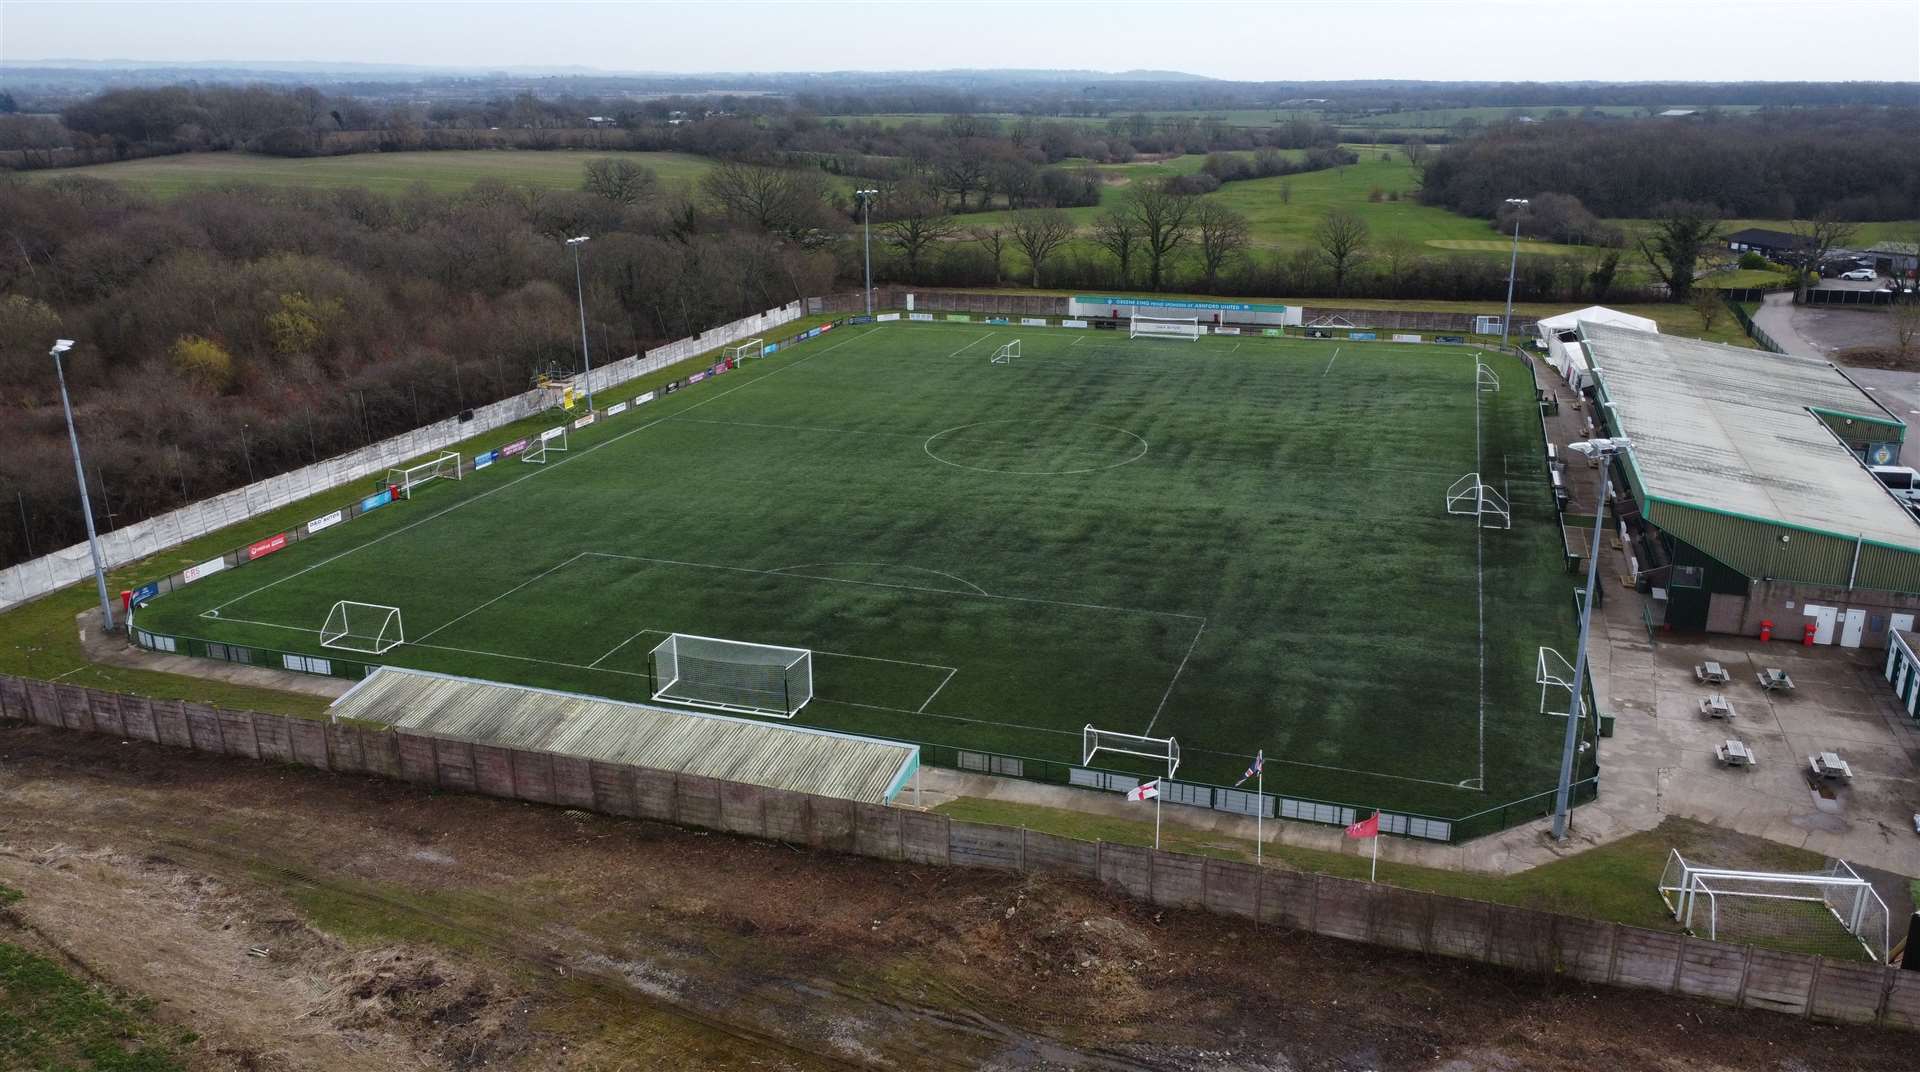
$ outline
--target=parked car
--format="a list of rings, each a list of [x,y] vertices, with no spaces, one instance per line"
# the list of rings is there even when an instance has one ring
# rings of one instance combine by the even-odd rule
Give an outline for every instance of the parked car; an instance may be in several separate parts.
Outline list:
[[[1842,273],[1839,278],[1851,281],[1872,281],[1877,278],[1877,274],[1873,269],[1859,268]]]

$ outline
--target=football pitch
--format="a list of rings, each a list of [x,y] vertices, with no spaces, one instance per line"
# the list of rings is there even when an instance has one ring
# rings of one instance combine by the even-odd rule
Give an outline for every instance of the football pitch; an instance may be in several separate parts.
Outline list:
[[[139,613],[143,631],[357,661],[318,642],[330,609],[340,599],[399,607],[407,642],[372,661],[632,700],[650,697],[649,652],[671,632],[812,649],[815,697],[796,724],[1066,763],[1079,762],[1082,726],[1179,738],[1183,780],[1230,784],[1263,748],[1268,792],[1455,817],[1551,788],[1564,723],[1539,712],[1535,648],[1571,650],[1574,630],[1559,529],[1545,476],[1531,377],[1518,359],[1486,354],[1504,389],[1478,391],[1472,349],[1231,337],[1131,341],[1122,333],[974,324],[901,323],[844,327],[574,433],[569,451],[543,465],[501,464],[419,488],[413,498],[158,598]],[[1448,486],[1472,470],[1512,502],[1512,529],[1482,528],[1443,509]],[[988,360],[1000,344],[1019,338],[1021,355],[1008,365]]]

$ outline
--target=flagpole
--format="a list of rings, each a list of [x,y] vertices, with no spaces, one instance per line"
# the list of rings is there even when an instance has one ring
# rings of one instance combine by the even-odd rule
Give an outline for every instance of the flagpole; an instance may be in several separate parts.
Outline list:
[[[1378,847],[1381,835],[1377,825],[1373,837],[1373,848],[1372,865],[1370,871],[1370,883],[1376,882],[1377,876]],[[1379,814],[1376,809],[1376,822]]]
[[[1160,847],[1161,808],[1162,794],[1155,793],[1156,811],[1155,839],[1154,846],[1157,851]]]
[[[1257,774],[1256,815],[1256,866],[1262,866],[1263,842],[1264,782],[1263,763]]]

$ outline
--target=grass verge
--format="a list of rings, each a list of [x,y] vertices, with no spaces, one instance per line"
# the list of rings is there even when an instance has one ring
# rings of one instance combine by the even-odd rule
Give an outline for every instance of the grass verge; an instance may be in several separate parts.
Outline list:
[[[183,1051],[195,1038],[189,1033],[153,1022],[147,1002],[118,995],[73,978],[52,961],[15,945],[0,941],[0,1068],[34,1072],[174,1072],[188,1068]]]

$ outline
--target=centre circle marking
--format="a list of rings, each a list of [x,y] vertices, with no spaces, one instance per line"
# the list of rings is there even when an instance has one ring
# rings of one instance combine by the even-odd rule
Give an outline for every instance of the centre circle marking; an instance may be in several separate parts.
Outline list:
[[[1091,422],[1075,422],[1077,427],[1091,427],[1119,433],[1138,442],[1138,450],[1127,457],[1109,464],[1062,470],[1042,469],[1009,469],[969,465],[941,457],[935,450],[936,441],[953,433],[988,425],[1047,423],[1036,419],[998,419],[970,423],[946,428],[931,435],[923,442],[923,450],[932,459],[946,465],[971,471],[1017,475],[1074,475],[1108,470],[1136,462],[1146,455],[1149,449],[1149,443],[1139,435],[1115,426]]]

